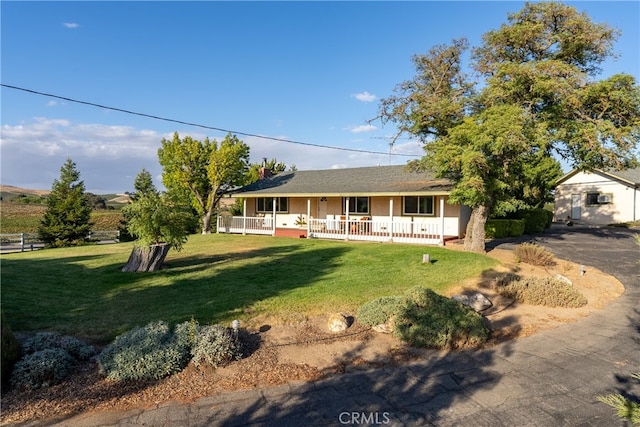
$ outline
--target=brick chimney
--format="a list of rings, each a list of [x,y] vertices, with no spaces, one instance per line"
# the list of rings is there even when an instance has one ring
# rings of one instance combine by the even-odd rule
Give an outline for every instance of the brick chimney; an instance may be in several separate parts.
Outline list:
[[[259,178],[260,180],[271,177],[272,175],[272,173],[270,169],[265,167],[260,167],[259,172]]]
[[[259,179],[261,180],[267,178],[271,178],[272,174],[271,170],[267,167],[267,158],[263,158],[263,164],[261,168],[260,166],[259,173]]]

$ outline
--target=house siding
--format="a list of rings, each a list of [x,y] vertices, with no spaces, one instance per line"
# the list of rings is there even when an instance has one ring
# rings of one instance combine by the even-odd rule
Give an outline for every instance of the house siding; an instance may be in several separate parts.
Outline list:
[[[557,185],[555,195],[555,210],[554,215],[556,220],[561,221],[569,218],[593,224],[606,224],[635,221],[639,219],[640,209],[640,190],[629,183],[622,182],[603,174],[584,171],[576,173]],[[609,196],[609,203],[604,204],[587,204],[587,195],[590,193]]]

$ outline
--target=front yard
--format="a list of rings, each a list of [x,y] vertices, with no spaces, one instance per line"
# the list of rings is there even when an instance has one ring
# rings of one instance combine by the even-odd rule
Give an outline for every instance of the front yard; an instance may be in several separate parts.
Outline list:
[[[51,330],[101,343],[109,342],[117,335],[135,326],[160,319],[173,324],[194,318],[201,323],[227,323],[237,318],[247,324],[267,319],[273,322],[288,322],[337,311],[352,313],[364,302],[382,296],[399,294],[416,285],[426,286],[440,293],[470,277],[477,276],[497,263],[489,257],[434,247],[412,245],[344,242],[303,239],[275,238],[265,236],[193,235],[181,252],[170,251],[165,269],[156,273],[141,274],[120,272],[131,250],[131,243],[48,250],[3,255],[1,261],[2,287],[2,310],[14,331]],[[423,256],[430,254],[431,263],[423,264]]]

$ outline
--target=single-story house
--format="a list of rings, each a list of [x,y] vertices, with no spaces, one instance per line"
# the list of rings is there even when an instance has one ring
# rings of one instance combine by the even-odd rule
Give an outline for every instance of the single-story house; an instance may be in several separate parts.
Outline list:
[[[261,171],[261,180],[234,191],[229,195],[243,199],[243,216],[219,215],[217,229],[219,233],[263,234],[278,236],[303,237],[349,240],[385,241],[431,244],[444,244],[445,240],[462,237],[470,217],[470,209],[465,206],[447,203],[452,186],[450,181],[433,177],[431,173],[410,171],[403,165],[283,172],[272,176],[268,169]]]
[[[560,221],[567,220],[578,220],[593,224],[609,224],[635,221],[640,220],[640,168],[617,171],[590,170],[586,171],[574,170],[563,176],[557,181],[555,193],[555,219]]]

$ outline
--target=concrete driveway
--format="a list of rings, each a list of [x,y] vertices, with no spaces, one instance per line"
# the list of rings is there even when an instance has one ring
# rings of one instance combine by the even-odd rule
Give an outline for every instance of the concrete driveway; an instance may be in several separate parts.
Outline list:
[[[240,426],[323,426],[360,425],[417,426],[608,426],[625,425],[615,415],[613,410],[596,399],[597,395],[617,392],[638,398],[640,391],[639,381],[629,381],[629,374],[640,371],[640,248],[636,246],[632,231],[620,229],[555,226],[543,235],[532,239],[556,253],[558,257],[598,268],[617,277],[626,287],[625,293],[603,310],[573,323],[529,337],[516,340],[488,349],[447,354],[435,352],[428,359],[396,368],[384,368],[345,374],[314,383],[301,383],[265,389],[230,393],[201,399],[190,404],[168,403],[151,409],[112,413],[84,414],[61,421],[59,425]],[[516,242],[499,241],[490,245],[508,248]]]

